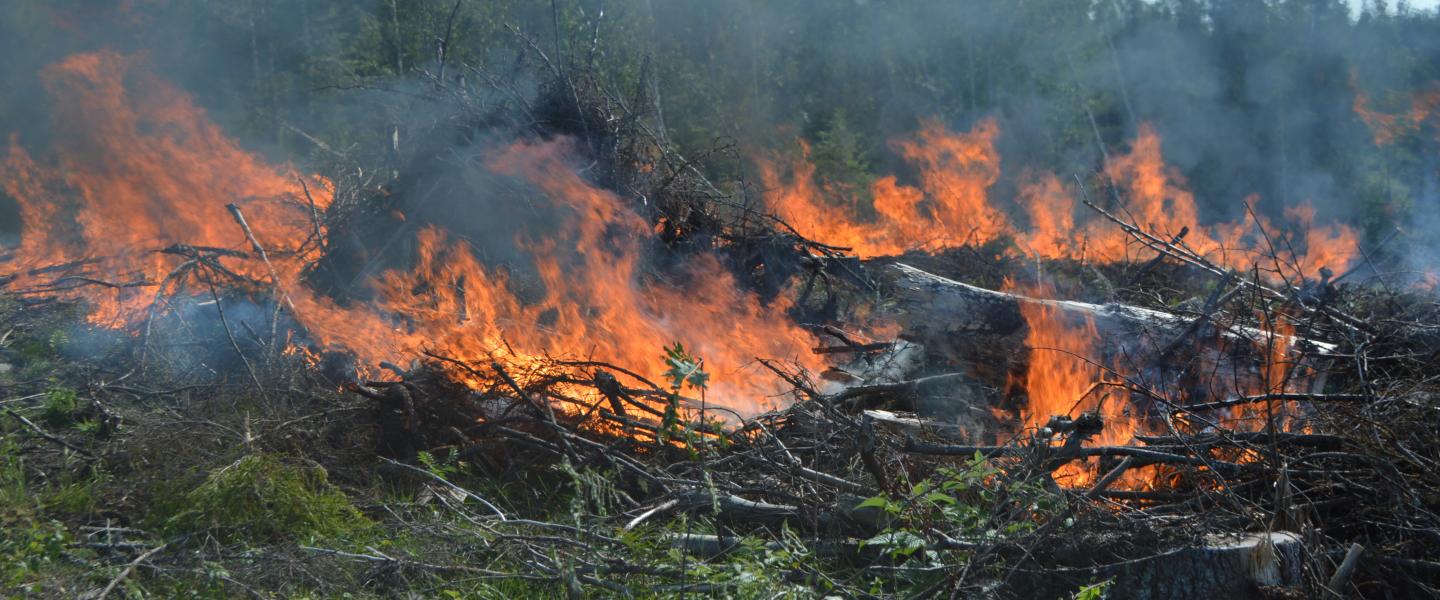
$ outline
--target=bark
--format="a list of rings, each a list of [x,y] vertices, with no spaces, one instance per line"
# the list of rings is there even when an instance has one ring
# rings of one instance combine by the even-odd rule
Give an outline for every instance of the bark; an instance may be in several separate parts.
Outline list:
[[[1073,555],[1065,562],[1077,566],[1100,563],[1082,577],[1049,576],[1018,584],[1014,592],[1025,597],[1062,597],[1080,584],[1108,579],[1112,580],[1105,597],[1114,600],[1165,600],[1179,598],[1222,598],[1243,600],[1276,597],[1301,597],[1297,595],[1276,595],[1277,588],[1293,594],[1300,594],[1302,545],[1298,535],[1286,531],[1234,535],[1211,534],[1183,547],[1157,553],[1148,557],[1124,559],[1105,557],[1106,551],[1087,544],[1074,544],[1061,553]]]
[[[1183,550],[1170,557],[1162,557],[1116,570],[1116,580],[1111,597],[1139,600],[1170,598],[1263,598],[1260,586],[1294,586],[1300,583],[1301,544],[1298,536],[1286,531],[1264,534],[1253,534],[1237,537],[1207,536],[1201,545]]]
[[[1070,323],[1093,322],[1103,341],[1101,351],[1111,350],[1120,343],[1144,339],[1152,340],[1154,348],[1164,348],[1181,335],[1189,335],[1190,319],[1163,311],[1121,304],[1102,305],[1076,301],[1044,299],[972,286],[897,263],[891,267],[895,290],[894,296],[897,318],[903,329],[902,338],[933,348],[954,348],[957,343],[967,347],[974,343],[965,338],[985,337],[989,350],[1012,353],[1023,340],[1026,323],[1021,308],[1027,305],[1048,307]],[[1251,328],[1221,329],[1221,335],[1246,341],[1266,338],[1267,332]],[[1333,345],[1311,340],[1291,339],[1323,353],[1333,351]],[[1011,338],[999,348],[995,348],[994,338]]]
[[[1025,323],[1021,311],[1023,304],[1047,306],[1070,318],[1094,320],[1098,329],[1105,331],[1148,330],[1178,331],[1185,323],[1180,317],[1169,313],[1119,304],[1102,305],[1073,301],[1040,299],[1013,293],[990,290],[947,279],[903,264],[891,266],[896,277],[895,298],[900,314],[899,319],[907,339],[925,340],[946,338],[956,335],[1010,335],[1022,331]]]

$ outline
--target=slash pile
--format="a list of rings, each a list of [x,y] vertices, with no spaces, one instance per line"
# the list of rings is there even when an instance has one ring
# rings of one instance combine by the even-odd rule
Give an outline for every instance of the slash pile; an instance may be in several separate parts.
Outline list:
[[[578,69],[544,63],[552,79],[539,104],[520,98],[495,111],[468,104],[439,133],[509,120],[522,141],[476,160],[529,192],[570,202],[561,217],[574,239],[524,241],[538,258],[527,273],[481,263],[472,248],[423,223],[426,198],[401,175],[386,189],[365,179],[268,178],[282,208],[228,204],[224,231],[150,250],[123,245],[138,266],[110,279],[117,256],[102,219],[83,227],[87,245],[38,265],[34,239],[57,244],[65,232],[31,239],[9,290],[32,316],[78,301],[114,300],[91,323],[116,326],[131,344],[87,375],[94,419],[134,444],[87,450],[5,404],[5,411],[67,456],[124,469],[192,425],[228,430],[244,453],[345,454],[314,458],[349,485],[375,484],[373,470],[449,520],[423,522],[406,512],[384,526],[431,542],[404,554],[371,545],[341,549],[302,541],[236,559],[218,528],[174,529],[195,515],[181,512],[158,527],[183,532],[148,546],[115,539],[140,530],[104,525],[105,541],[87,541],[134,568],[197,569],[195,556],[233,561],[222,580],[238,589],[281,561],[291,576],[384,589],[392,580],[462,578],[543,583],[573,594],[733,593],[752,583],[746,564],[780,574],[762,584],[837,595],[1055,596],[1108,580],[1112,597],[1158,598],[1180,593],[1233,597],[1426,592],[1440,567],[1440,451],[1436,447],[1436,310],[1422,294],[1337,283],[1353,273],[1313,275],[1272,246],[1256,261],[1222,260],[1085,199],[1127,250],[1154,256],[1094,263],[1058,250],[1036,273],[1024,255],[996,250],[1017,234],[996,224],[979,244],[939,244],[929,253],[860,260],[849,249],[814,240],[753,202],[747,188],[722,191],[656,133],[643,92],[626,98]],[[239,409],[223,424],[217,407],[182,406],[189,387],[238,388],[263,418]],[[565,488],[566,512],[546,519],[505,491],[509,485]],[[62,91],[93,75],[92,62],[128,69],[128,61],[102,54],[61,64],[49,76]],[[12,192],[25,198],[55,185],[29,157],[11,156]],[[180,368],[184,345],[218,341],[222,348]],[[436,80],[433,95],[463,103],[476,94]],[[191,190],[208,181],[151,174]],[[146,402],[181,414],[166,426]],[[177,157],[174,148],[145,145],[155,157]],[[25,397],[39,382],[6,383]],[[575,155],[588,162],[586,178],[571,169]],[[413,258],[413,270],[396,269],[397,255]],[[205,480],[221,489],[228,466]],[[194,139],[215,134],[194,120]],[[127,426],[158,436],[141,442]],[[556,136],[573,137],[562,157]],[[172,110],[187,103],[160,93]]]

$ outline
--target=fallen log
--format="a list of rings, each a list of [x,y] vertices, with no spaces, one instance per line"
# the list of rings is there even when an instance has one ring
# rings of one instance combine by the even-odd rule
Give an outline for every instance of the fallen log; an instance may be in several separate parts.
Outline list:
[[[1324,394],[1302,393],[1273,393],[1269,394],[1245,396],[1224,400],[1183,406],[1186,411],[1196,411],[1217,410],[1241,405],[1274,401],[1282,402],[1290,401],[1352,403],[1376,401],[1376,397],[1364,394]]]
[[[1031,309],[1039,308],[1070,328],[1092,328],[1097,334],[1092,354],[1081,358],[1132,373],[1157,369],[1183,379],[1186,371],[1199,364],[1205,369],[1224,367],[1250,372],[1256,378],[1262,375],[1262,366],[1271,359],[1268,350],[1278,344],[1296,355],[1321,360],[1336,354],[1335,344],[1280,334],[1254,327],[1221,324],[1212,318],[1214,308],[1195,318],[1137,306],[1039,298],[969,285],[898,263],[888,267],[893,290],[893,316],[901,328],[900,338],[923,345],[929,353],[955,364],[967,365],[963,370],[980,382],[1002,383],[1025,371],[1030,357],[1026,343],[1027,316],[1034,317]],[[1189,356],[1174,356],[1181,347],[1191,347]]]
[[[1129,339],[1130,335],[1141,334],[1167,342],[1190,327],[1191,320],[1179,315],[1147,308],[1121,304],[1096,304],[1077,301],[1036,298],[1015,293],[991,290],[955,281],[897,262],[890,267],[894,282],[897,319],[902,328],[902,338],[928,345],[952,343],[956,336],[1010,336],[1023,332],[1025,321],[1021,308],[1026,305],[1048,307],[1068,319],[1093,322],[1104,337]],[[1248,341],[1262,339],[1273,334],[1256,328],[1230,328],[1222,331],[1226,335]],[[1334,344],[1291,337],[1292,346],[1310,346],[1324,353],[1334,352]]]
[[[940,456],[962,456],[969,457],[978,454],[986,458],[1001,456],[1022,456],[1042,452],[1052,453],[1046,458],[1056,461],[1077,460],[1092,457],[1124,457],[1134,459],[1133,466],[1142,466],[1152,464],[1178,464],[1204,466],[1214,469],[1239,470],[1243,465],[1229,462],[1175,453],[1185,448],[1167,447],[1161,449],[1133,446],[1083,446],[1075,447],[1053,446],[1025,446],[1017,445],[995,446],[946,445],[922,442],[908,437],[903,448],[907,453]]]
[[[923,344],[932,341],[944,341],[956,335],[1008,336],[1022,331],[1026,323],[1020,309],[1025,305],[1042,305],[1055,309],[1065,316],[1080,319],[1092,319],[1100,330],[1160,329],[1166,331],[1177,331],[1186,324],[1179,316],[1155,310],[1118,304],[1100,305],[1076,301],[1041,299],[1014,293],[991,290],[966,284],[926,272],[908,265],[898,263],[891,266],[891,274],[895,276],[895,301],[903,338],[916,340]]]

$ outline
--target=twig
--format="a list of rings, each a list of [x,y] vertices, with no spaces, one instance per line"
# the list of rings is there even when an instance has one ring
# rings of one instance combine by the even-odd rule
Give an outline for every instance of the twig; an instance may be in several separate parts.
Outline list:
[[[269,405],[269,398],[250,362],[241,349],[225,316],[222,303],[213,281],[213,274],[208,269],[208,265],[204,278],[209,288],[223,328],[232,347],[242,362],[256,389],[265,403]]]
[[[548,416],[551,422],[554,422],[553,415],[527,392],[523,390],[498,361],[493,361],[490,366],[496,373],[519,398],[527,403],[537,410],[543,416]]]
[[[277,296],[284,301],[292,314],[296,314],[295,308],[288,294],[283,291],[281,280],[277,271],[269,259],[267,253],[254,234],[236,203],[226,204],[227,209],[244,232],[254,251],[266,266],[272,278],[272,285]]]
[[[998,456],[1021,456],[1040,451],[1055,451],[1054,455],[1046,458],[1059,461],[1076,460],[1096,456],[1123,456],[1135,459],[1136,466],[1159,463],[1184,464],[1224,468],[1241,468],[1240,464],[1215,461],[1141,447],[1127,446],[1106,446],[1069,448],[1048,446],[970,446],[929,444],[908,438],[903,450],[909,453],[946,456],[972,456],[978,453],[987,458]]]
[[[168,546],[168,541],[140,555],[128,564],[120,573],[116,575],[100,593],[95,600],[105,600],[111,592],[131,574],[140,564]]]
[[[1075,178],[1082,192],[1082,203],[1117,225],[1128,234],[1149,248],[1169,254],[1185,263],[1206,271],[1216,276],[1223,277],[1226,271],[1190,250],[1170,244],[1135,225],[1113,214],[1092,202],[1086,193],[1083,181],[1076,174]],[[1329,307],[1310,308],[1299,304],[1300,309],[1309,312],[1318,312],[1351,329],[1368,332],[1369,326],[1357,318],[1337,312]],[[1273,299],[1285,301],[1291,300],[1290,296],[1254,281],[1241,278],[1240,282]]]
[[[446,27],[445,34],[439,45],[439,63],[437,71],[437,78],[440,82],[444,82],[444,74],[449,53],[449,48],[455,20],[463,0],[456,0],[449,14]]]
[[[1336,599],[1343,598],[1350,577],[1356,569],[1365,549],[1360,543],[1353,543],[1349,548],[1343,560],[1327,583],[1328,592],[1327,596]]]
[[[1182,406],[1185,411],[1203,411],[1216,410],[1241,405],[1274,401],[1338,402],[1349,403],[1375,401],[1376,397],[1366,394],[1322,394],[1300,393],[1274,393],[1250,396],[1244,396],[1220,401]]]
[[[439,476],[429,471],[388,458],[382,459],[389,464],[414,472],[434,480],[449,488],[458,492],[483,504],[498,516],[501,521],[507,521],[508,517],[497,507],[486,499]]]
[[[630,531],[654,515],[678,506],[679,500],[672,498],[644,512],[628,523],[623,527],[623,531]]]
[[[8,407],[0,406],[0,410],[16,418],[43,438],[92,459],[96,458],[94,454],[83,448],[74,445],[46,431],[18,412]]]

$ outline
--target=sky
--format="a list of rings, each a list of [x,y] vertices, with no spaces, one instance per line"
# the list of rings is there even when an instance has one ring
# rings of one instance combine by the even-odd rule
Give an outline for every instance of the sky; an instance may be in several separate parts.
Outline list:
[[[1440,0],[1409,0],[1408,4],[1412,9],[1417,10],[1433,11],[1440,7]],[[1363,5],[1368,3],[1367,0],[1344,0],[1350,5],[1352,13],[1357,15]],[[1395,0],[1390,0],[1388,3],[1392,9],[1399,3]]]

